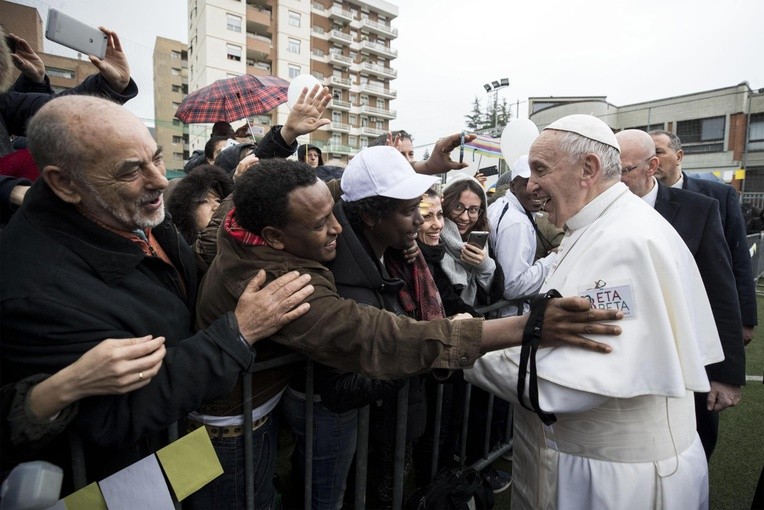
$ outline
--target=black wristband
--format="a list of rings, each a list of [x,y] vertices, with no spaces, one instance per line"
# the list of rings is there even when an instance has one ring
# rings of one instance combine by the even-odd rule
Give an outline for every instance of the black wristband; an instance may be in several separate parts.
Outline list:
[[[536,365],[536,356],[541,340],[544,314],[549,299],[562,297],[560,293],[554,289],[551,289],[544,294],[540,294],[531,298],[529,316],[523,334],[519,369],[517,387],[518,399],[522,406],[538,415],[545,425],[550,425],[557,421],[554,413],[546,413],[540,409],[538,394],[538,385]],[[526,373],[530,373],[529,395],[530,405],[526,405],[524,397]]]

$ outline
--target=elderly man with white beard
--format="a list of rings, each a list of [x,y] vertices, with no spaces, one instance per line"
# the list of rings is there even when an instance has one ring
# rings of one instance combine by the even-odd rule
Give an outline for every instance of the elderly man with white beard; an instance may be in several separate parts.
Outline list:
[[[589,115],[572,115],[548,125],[531,147],[529,190],[545,200],[550,220],[566,230],[557,257],[541,289],[546,294],[533,300],[522,346],[486,354],[465,375],[470,381],[506,399],[524,404],[516,406],[515,421],[513,508],[708,508],[708,474],[703,449],[695,430],[693,391],[708,391],[709,383],[703,366],[723,359],[713,316],[693,257],[678,234],[649,206],[622,185],[618,142],[607,124]],[[593,308],[615,308],[624,312],[623,333],[610,356],[595,356],[563,347],[538,349],[537,337],[543,326],[537,312],[555,292],[588,297]]]

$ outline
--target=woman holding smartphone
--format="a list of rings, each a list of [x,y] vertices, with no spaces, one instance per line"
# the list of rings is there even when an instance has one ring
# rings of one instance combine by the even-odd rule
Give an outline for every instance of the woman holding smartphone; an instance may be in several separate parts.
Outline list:
[[[444,189],[442,202],[444,215],[444,224],[441,234],[441,239],[445,246],[445,255],[441,263],[441,267],[454,285],[461,286],[460,295],[464,302],[471,306],[478,306],[488,304],[500,298],[503,285],[501,273],[494,260],[489,256],[486,244],[489,228],[486,212],[487,206],[487,199],[484,189],[475,178],[462,174],[447,184]]]

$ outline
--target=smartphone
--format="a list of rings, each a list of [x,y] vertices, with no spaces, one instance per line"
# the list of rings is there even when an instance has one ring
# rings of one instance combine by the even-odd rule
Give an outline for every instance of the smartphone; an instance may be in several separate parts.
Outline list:
[[[67,47],[88,55],[93,55],[101,59],[105,57],[107,46],[107,35],[96,28],[88,25],[56,9],[50,8],[48,13],[46,34],[46,38]]]
[[[460,148],[459,159],[459,163],[463,163],[464,155],[464,154],[465,132],[463,131],[461,132],[460,141]]]
[[[497,175],[498,173],[498,169],[497,165],[481,168],[476,172],[482,174],[487,177],[488,176]]]
[[[15,53],[16,51],[16,40],[9,36],[5,36],[5,39],[10,52],[11,53]]]
[[[490,232],[484,231],[472,231],[468,237],[468,244],[471,244],[479,248],[484,248]]]

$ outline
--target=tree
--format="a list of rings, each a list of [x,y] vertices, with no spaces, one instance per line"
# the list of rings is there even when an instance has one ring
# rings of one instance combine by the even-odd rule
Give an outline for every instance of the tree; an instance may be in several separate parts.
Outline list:
[[[425,149],[425,151],[422,157],[422,161],[426,161],[430,156],[429,149]]]
[[[511,105],[509,105],[506,98],[502,98],[502,103],[498,106],[497,110],[497,127],[501,126],[502,127],[508,124],[512,117],[512,112]]]
[[[480,101],[476,95],[473,102],[472,111],[469,115],[465,115],[466,124],[469,129],[476,130],[483,129],[486,125],[485,116],[481,109]]]

